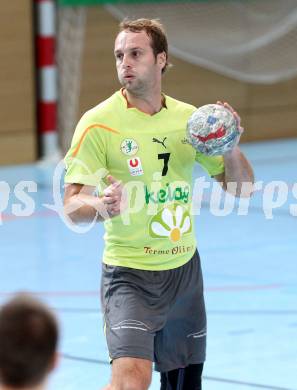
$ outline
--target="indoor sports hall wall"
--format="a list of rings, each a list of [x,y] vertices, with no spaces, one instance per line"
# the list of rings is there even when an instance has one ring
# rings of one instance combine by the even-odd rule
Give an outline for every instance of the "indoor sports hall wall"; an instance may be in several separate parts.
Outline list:
[[[220,99],[229,101],[240,113],[246,130],[242,141],[250,141],[297,136],[297,78],[271,85],[256,85],[238,81],[171,57],[174,67],[164,76],[164,91],[173,96],[199,106]],[[32,1],[11,0],[3,2],[0,15],[1,29],[0,39],[1,47],[0,78],[1,84],[0,164],[28,163],[36,160],[37,156],[36,139],[34,75]],[[88,7],[81,76],[82,80],[78,118],[82,112],[109,96],[119,85],[117,81],[112,51],[118,22],[105,8],[98,6]]]
[[[0,134],[0,164],[12,164],[32,162],[36,159],[35,113],[34,88],[33,75],[34,71],[32,45],[33,47],[32,31],[33,27],[32,18],[32,6],[30,1],[18,0],[1,1],[0,24],[1,28],[0,41],[1,50],[0,73],[0,78],[1,86],[0,91],[1,111]]]
[[[190,102],[198,106],[204,104],[216,101],[217,99],[226,100],[240,112],[244,126],[247,130],[244,135],[243,141],[253,141],[278,138],[293,137],[297,136],[297,78],[288,81],[270,85],[258,85],[240,82],[185,62],[171,56],[171,61],[175,66],[164,76],[164,91],[176,98]],[[115,35],[117,31],[118,21],[102,6],[88,7],[86,29],[84,43],[84,53],[82,65],[82,78],[80,102],[80,114],[110,95],[119,85],[116,79],[114,60],[112,51]]]

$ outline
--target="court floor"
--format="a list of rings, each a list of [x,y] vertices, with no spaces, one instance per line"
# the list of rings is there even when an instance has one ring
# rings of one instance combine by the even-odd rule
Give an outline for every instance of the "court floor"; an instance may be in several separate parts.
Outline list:
[[[254,166],[256,177],[260,188],[251,200],[249,205],[227,198],[225,203],[216,204],[213,194],[213,185],[204,193],[201,212],[196,218],[196,231],[204,275],[205,293],[208,317],[208,343],[203,385],[203,390],[235,390],[260,389],[297,390],[297,173],[297,139],[243,145],[242,148]],[[99,299],[100,263],[103,246],[103,229],[99,223],[86,233],[80,234],[67,228],[52,205],[59,209],[61,199],[53,195],[53,181],[54,166],[42,164],[0,168],[0,273],[0,305],[15,291],[28,290],[40,297],[56,311],[61,325],[62,337],[59,349],[61,356],[59,368],[51,378],[49,390],[99,390],[107,383],[110,375],[107,351],[103,334]],[[155,372],[150,390],[158,390],[158,376]],[[59,173],[56,169],[54,188],[59,188]],[[204,174],[198,166],[195,170],[195,179]]]

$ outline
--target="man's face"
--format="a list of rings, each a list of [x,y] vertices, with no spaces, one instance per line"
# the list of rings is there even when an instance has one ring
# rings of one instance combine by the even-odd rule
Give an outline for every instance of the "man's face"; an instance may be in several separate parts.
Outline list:
[[[118,35],[115,41],[115,47],[114,51],[116,60],[116,64],[119,81],[128,91],[138,95],[145,93],[149,89],[161,82],[161,71],[165,64],[166,60],[165,53],[161,53],[155,58],[151,44],[150,38],[145,31],[138,32],[122,31]]]

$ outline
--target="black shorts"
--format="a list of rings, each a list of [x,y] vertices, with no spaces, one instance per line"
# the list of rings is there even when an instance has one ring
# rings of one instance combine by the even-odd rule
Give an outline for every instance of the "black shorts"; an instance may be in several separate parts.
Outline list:
[[[206,351],[206,318],[203,291],[203,282],[199,255],[197,250],[191,260],[182,266],[171,270],[157,271],[138,270],[126,267],[114,266],[103,264],[102,277],[102,295],[105,326],[105,332],[110,358],[129,357],[148,359],[155,363],[155,370],[163,372],[186,366],[204,362]]]

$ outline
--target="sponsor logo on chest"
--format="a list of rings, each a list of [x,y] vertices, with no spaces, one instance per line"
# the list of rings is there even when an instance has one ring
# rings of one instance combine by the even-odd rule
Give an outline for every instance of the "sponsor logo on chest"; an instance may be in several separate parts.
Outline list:
[[[122,153],[129,156],[133,156],[134,155],[138,152],[139,148],[138,144],[137,143],[134,139],[124,139],[121,144],[120,149]]]
[[[130,176],[139,176],[144,174],[140,158],[139,157],[135,157],[135,158],[128,159],[127,162],[130,174],[132,175]]]

